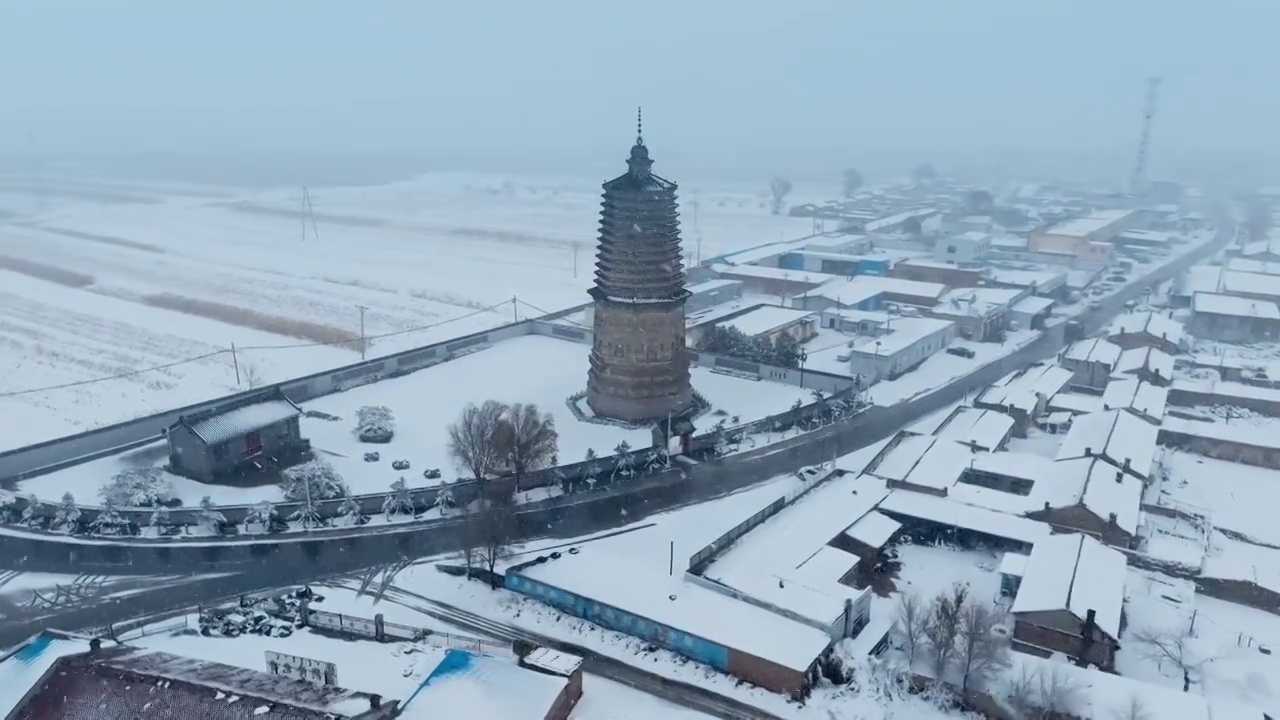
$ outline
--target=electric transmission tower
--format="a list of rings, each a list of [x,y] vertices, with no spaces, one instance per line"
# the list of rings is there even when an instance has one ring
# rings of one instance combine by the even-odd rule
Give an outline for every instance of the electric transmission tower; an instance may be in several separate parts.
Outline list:
[[[313,239],[318,241],[318,230],[316,225],[314,209],[308,187],[302,187],[301,210],[302,239],[305,241],[307,237],[308,221],[310,223]]]
[[[1151,77],[1148,81],[1148,89],[1143,114],[1142,128],[1135,163],[1130,181],[1130,192],[1139,192],[1145,185],[1152,122],[1156,113],[1158,92],[1161,81],[1161,77]]]

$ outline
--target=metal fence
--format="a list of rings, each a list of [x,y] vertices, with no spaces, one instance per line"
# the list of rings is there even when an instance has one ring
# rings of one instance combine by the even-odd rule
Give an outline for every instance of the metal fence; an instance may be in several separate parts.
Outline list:
[[[325,611],[307,609],[307,622],[309,626],[341,634],[351,635],[368,639],[380,640],[376,621],[360,617]]]
[[[769,518],[781,511],[787,505],[786,497],[780,497],[735,526],[692,555],[689,560],[688,567],[689,573],[700,574],[705,568],[718,554]]]

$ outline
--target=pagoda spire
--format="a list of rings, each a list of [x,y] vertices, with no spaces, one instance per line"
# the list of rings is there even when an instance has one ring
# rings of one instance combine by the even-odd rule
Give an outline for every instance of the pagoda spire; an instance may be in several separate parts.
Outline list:
[[[637,135],[636,146],[643,146],[644,144],[642,129],[642,107],[637,107]]]

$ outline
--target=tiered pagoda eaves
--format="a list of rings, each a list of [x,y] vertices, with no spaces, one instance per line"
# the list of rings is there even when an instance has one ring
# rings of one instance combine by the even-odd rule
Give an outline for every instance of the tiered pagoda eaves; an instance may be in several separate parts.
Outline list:
[[[631,149],[627,173],[604,183],[595,286],[589,292],[594,300],[593,339],[586,400],[594,415],[636,424],[659,422],[686,411],[693,405],[689,358],[685,343],[685,301],[688,296],[680,245],[676,184],[651,173],[652,163],[639,126],[636,143]]]

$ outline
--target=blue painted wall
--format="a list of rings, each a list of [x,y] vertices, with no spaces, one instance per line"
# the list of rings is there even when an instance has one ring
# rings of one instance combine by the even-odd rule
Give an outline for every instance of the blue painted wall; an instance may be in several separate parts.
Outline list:
[[[871,258],[861,258],[858,263],[860,275],[875,275],[880,276],[887,275],[889,271],[889,265],[888,260]]]
[[[504,582],[506,588],[550,605],[562,611],[609,629],[636,637],[725,672],[729,672],[729,648],[700,637],[657,623],[649,619],[578,595],[509,571]]]
[[[797,253],[788,253],[779,257],[778,263],[778,267],[782,269],[793,270],[804,270],[804,256]]]

